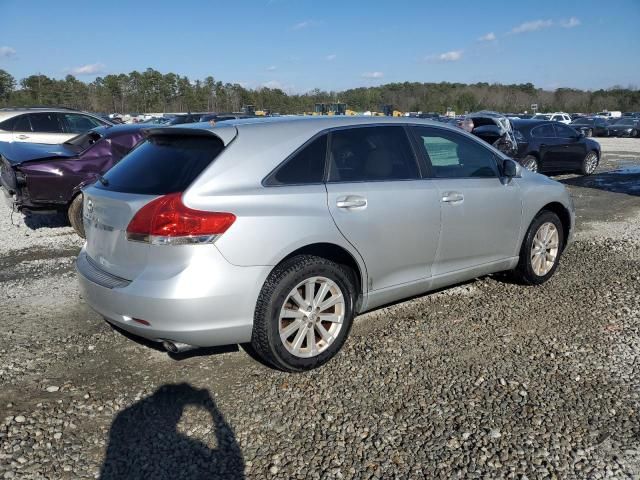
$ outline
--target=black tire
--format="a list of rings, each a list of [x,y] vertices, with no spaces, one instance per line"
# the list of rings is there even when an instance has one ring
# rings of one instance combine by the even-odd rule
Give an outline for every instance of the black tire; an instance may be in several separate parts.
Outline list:
[[[596,151],[588,151],[583,160],[579,171],[582,175],[587,176],[593,174],[597,168],[599,164],[599,158]],[[595,161],[595,164],[592,162]]]
[[[354,304],[357,297],[354,272],[349,268],[326,259],[310,255],[300,255],[291,258],[274,268],[265,282],[256,305],[250,349],[268,364],[283,371],[294,372],[306,371],[323,365],[336,355],[343,345],[350,331],[354,315]],[[280,337],[279,330],[280,312],[291,290],[306,279],[317,276],[325,277],[336,283],[343,295],[345,310],[342,326],[332,343],[323,351],[316,356],[304,358],[294,355],[288,351]]]
[[[68,218],[71,225],[76,232],[81,238],[85,238],[85,231],[83,221],[83,194],[78,194],[71,202],[68,208]]]
[[[593,135],[593,131],[592,129],[588,129],[586,135],[586,137],[592,137]]]
[[[533,220],[526,234],[521,247],[519,262],[514,272],[516,277],[522,282],[529,285],[539,285],[544,283],[549,280],[554,273],[558,266],[564,244],[564,230],[561,222],[558,216],[554,213],[547,210],[542,210]],[[558,234],[558,249],[554,264],[548,272],[544,275],[540,276],[535,273],[532,264],[532,255],[531,255],[534,238],[540,227],[550,221],[556,227]]]
[[[538,173],[539,171],[539,164],[538,160],[535,156],[531,155],[527,155],[522,161],[521,163],[524,168],[530,171]]]
[[[638,131],[635,129],[633,129],[630,133],[630,137],[637,137],[638,135]]]

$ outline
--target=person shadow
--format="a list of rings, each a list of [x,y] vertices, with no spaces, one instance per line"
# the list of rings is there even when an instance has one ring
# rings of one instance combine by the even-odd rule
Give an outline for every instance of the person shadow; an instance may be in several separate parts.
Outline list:
[[[164,385],[151,395],[135,403],[118,414],[111,426],[106,456],[99,475],[102,480],[163,478],[174,479],[244,479],[244,459],[232,428],[218,410],[208,390],[195,388],[187,383]],[[210,435],[215,435],[216,447],[212,449],[205,443],[178,431],[178,426],[186,407],[195,407],[207,412],[212,421]]]

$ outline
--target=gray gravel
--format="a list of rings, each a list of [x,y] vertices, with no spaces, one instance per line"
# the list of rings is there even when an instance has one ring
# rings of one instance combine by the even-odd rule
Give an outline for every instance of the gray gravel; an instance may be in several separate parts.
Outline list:
[[[32,220],[29,227],[15,215],[11,226],[8,211],[0,209],[0,392],[0,478],[210,478],[640,478],[640,374],[640,196],[618,192],[608,183],[580,186],[573,176],[565,176],[578,207],[580,231],[552,281],[540,288],[522,287],[500,276],[487,277],[359,317],[343,352],[322,370],[291,376],[267,369],[236,349],[213,349],[175,358],[114,331],[82,303],[74,279],[72,259],[82,244],[60,218],[45,225]],[[640,163],[640,140],[607,138],[601,172]]]

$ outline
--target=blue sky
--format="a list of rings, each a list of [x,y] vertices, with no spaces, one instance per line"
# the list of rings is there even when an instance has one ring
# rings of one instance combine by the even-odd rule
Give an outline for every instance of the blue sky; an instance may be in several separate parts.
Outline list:
[[[332,90],[402,81],[426,81],[531,83],[544,88],[573,87],[589,89],[606,88],[616,85],[640,87],[640,0],[600,1],[428,1],[239,0],[222,2],[181,0],[78,2],[0,0],[0,67],[18,78],[39,72],[56,78],[71,73],[87,82],[99,75],[154,68],[164,73],[172,71],[196,79],[211,75],[224,82],[237,82],[249,87],[270,86],[301,93],[316,88]]]

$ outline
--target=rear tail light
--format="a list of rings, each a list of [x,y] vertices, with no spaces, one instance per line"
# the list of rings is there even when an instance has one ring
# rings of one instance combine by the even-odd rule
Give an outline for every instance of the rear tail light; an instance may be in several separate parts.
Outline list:
[[[160,197],[147,204],[137,212],[127,227],[127,239],[131,241],[138,241],[158,245],[173,245],[207,243],[212,243],[234,223],[236,216],[230,213],[213,212],[190,209],[182,203],[182,193],[178,192]]]

